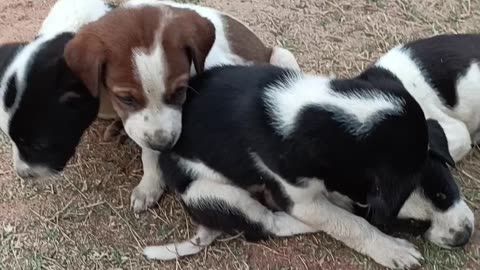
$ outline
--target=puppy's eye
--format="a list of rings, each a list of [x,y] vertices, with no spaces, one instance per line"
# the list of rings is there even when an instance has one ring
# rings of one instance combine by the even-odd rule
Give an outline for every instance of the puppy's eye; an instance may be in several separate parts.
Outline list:
[[[134,97],[129,95],[125,96],[117,96],[118,99],[124,104],[130,107],[134,106],[136,103],[136,101]]]
[[[176,88],[174,92],[167,98],[167,102],[168,104],[182,106],[186,100],[187,91],[187,87],[183,86]]]

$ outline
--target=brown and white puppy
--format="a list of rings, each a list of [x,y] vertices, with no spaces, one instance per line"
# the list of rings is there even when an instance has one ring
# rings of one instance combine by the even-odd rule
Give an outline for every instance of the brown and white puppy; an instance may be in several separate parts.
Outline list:
[[[287,50],[279,48],[268,48],[261,41],[248,27],[230,16],[211,8],[188,4],[182,4],[169,1],[141,0],[132,0],[98,20],[83,27],[65,49],[65,58],[69,66],[83,81],[95,97],[101,95],[102,110],[100,116],[107,117],[108,100],[123,123],[126,132],[132,140],[142,147],[142,160],[144,167],[144,176],[132,195],[132,206],[136,212],[143,210],[157,201],[163,192],[164,186],[157,160],[160,151],[171,148],[179,138],[181,131],[182,106],[186,97],[188,80],[191,75],[200,73],[211,67],[224,64],[247,65],[258,63],[269,63],[295,69],[299,68],[294,56]]]

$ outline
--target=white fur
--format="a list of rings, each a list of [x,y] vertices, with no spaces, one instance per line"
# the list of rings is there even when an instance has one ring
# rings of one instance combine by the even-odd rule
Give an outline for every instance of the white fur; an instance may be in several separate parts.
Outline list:
[[[379,59],[376,65],[389,70],[393,73],[401,80],[405,87],[421,106],[425,114],[426,118],[431,118],[437,120],[443,128],[449,144],[449,150],[455,161],[458,161],[466,155],[471,148],[471,135],[479,131],[480,123],[480,110],[477,108],[480,103],[480,70],[477,63],[472,63],[466,74],[457,80],[457,84],[458,104],[452,109],[448,108],[437,93],[427,81],[418,65],[413,59],[409,50],[399,46],[390,51]]]
[[[103,0],[58,0],[51,9],[48,16],[43,22],[37,35],[52,34],[57,34],[63,32],[77,32],[83,25],[96,20],[107,13],[110,9]]]
[[[277,132],[284,137],[288,137],[295,128],[296,120],[299,114],[305,108],[310,105],[315,105],[336,113],[337,120],[341,121],[349,131],[356,136],[360,136],[368,132],[374,124],[380,120],[384,115],[400,113],[403,109],[402,105],[403,101],[377,92],[363,90],[355,93],[343,94],[334,92],[330,87],[330,79],[325,77],[295,74],[293,72],[290,79],[287,83],[271,86],[266,92],[268,109],[272,118]]]
[[[142,148],[142,162],[144,169],[144,173],[142,179],[138,185],[134,189],[131,196],[131,206],[134,212],[137,213],[143,211],[157,203],[161,196],[164,192],[165,188],[165,184],[162,178],[162,172],[159,165],[159,157],[160,153],[146,148]]]
[[[474,228],[474,215],[471,209],[466,204],[462,198],[451,206],[448,210],[444,211],[435,208],[435,206],[428,200],[425,197],[420,189],[419,189],[412,193],[401,209],[398,217],[405,218],[411,218],[419,220],[428,220],[432,222],[430,229],[425,233],[425,237],[431,242],[440,246],[447,248],[452,245],[448,243],[453,240],[455,233],[464,231],[467,227]]]
[[[480,127],[480,110],[478,106],[480,103],[480,68],[479,63],[474,62],[470,66],[467,71],[462,77],[458,78],[456,85],[458,98],[458,105],[453,109],[454,117],[462,121],[466,126],[471,134],[478,132]]]
[[[130,114],[125,122],[125,129],[128,135],[138,144],[144,148],[152,148],[152,144],[158,144],[163,141],[166,142],[176,142],[180,136],[181,128],[181,110],[168,105],[164,103],[165,83],[165,77],[168,73],[164,52],[160,43],[155,44],[150,52],[146,52],[138,50],[134,52],[134,62],[138,79],[141,81],[147,100],[146,107],[137,112]]]
[[[298,71],[300,71],[300,67],[297,62],[295,56],[289,50],[279,47],[274,47],[272,51],[272,54],[269,62],[273,65],[280,67],[287,68]]]
[[[221,235],[221,232],[211,230],[203,226],[198,226],[196,235],[189,240],[179,243],[174,243],[166,245],[160,246],[149,246],[144,249],[144,254],[148,259],[165,260],[171,260],[190,255],[193,255],[198,253],[206,247],[210,245],[217,237]]]
[[[179,3],[172,1],[141,0],[131,0],[124,4],[125,7],[134,7],[146,5],[160,6],[163,5],[193,10],[201,16],[209,20],[215,26],[215,41],[205,61],[205,69],[208,69],[214,66],[225,64],[230,64],[245,65],[252,64],[237,55],[232,51],[228,42],[224,27],[223,18],[222,20],[223,13],[212,8],[190,4],[183,3]],[[192,70],[192,75],[195,73],[193,68]]]

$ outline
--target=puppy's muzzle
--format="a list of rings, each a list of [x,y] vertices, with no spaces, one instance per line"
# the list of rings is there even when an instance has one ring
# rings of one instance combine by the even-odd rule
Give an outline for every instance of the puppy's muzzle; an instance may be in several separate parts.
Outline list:
[[[469,241],[473,233],[473,228],[469,225],[465,225],[463,229],[461,231],[453,232],[452,231],[453,235],[452,239],[445,239],[445,244],[453,248],[456,248],[465,246]]]
[[[174,132],[169,132],[163,131],[159,130],[161,131],[156,131],[151,135],[145,134],[146,141],[148,146],[152,149],[158,151],[166,151],[172,149],[178,139],[179,136]]]

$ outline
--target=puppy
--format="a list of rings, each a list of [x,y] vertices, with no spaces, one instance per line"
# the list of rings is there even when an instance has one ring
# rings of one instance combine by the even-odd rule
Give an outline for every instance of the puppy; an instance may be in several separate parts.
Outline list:
[[[396,47],[379,59],[375,65],[389,70],[401,80],[405,87],[421,106],[426,116],[438,121],[445,132],[447,138],[450,153],[455,161],[461,160],[471,149],[473,144],[478,144],[480,136],[480,87],[480,34],[459,34],[457,35],[441,35],[425,39],[418,40]]]
[[[229,66],[215,68],[192,79],[189,84],[198,94],[189,96],[184,107],[182,135],[171,151],[162,152],[159,162],[167,186],[179,194],[189,214],[199,226],[197,234],[190,240],[181,243],[145,248],[147,258],[167,260],[197,253],[210,244],[223,232],[243,232],[247,240],[256,240],[268,236],[284,236],[323,231],[355,250],[369,256],[381,265],[398,269],[409,268],[418,264],[422,256],[410,242],[386,235],[378,229],[400,216],[431,221],[432,225],[426,235],[432,241],[447,246],[463,246],[470,237],[473,226],[473,215],[461,198],[446,164],[453,163],[447,149],[436,143],[445,139],[442,130],[434,120],[426,121],[422,110],[396,77],[387,70],[376,67],[370,68],[356,78],[342,80],[303,74],[290,70],[272,67],[239,67]],[[462,207],[455,207],[457,212],[445,215],[436,207],[447,207],[451,202]]]
[[[132,193],[131,202],[135,212],[141,211],[157,202],[164,190],[162,175],[157,163],[159,151],[167,150],[173,146],[180,136],[182,108],[188,88],[188,80],[191,74],[201,73],[206,69],[219,64],[228,64],[249,65],[255,63],[268,63],[300,69],[294,57],[289,51],[279,48],[268,48],[244,25],[230,16],[213,9],[189,4],[182,4],[169,1],[133,0],[96,21],[82,28],[65,49],[65,57],[68,64],[87,86],[94,97],[105,93],[109,98],[100,98],[102,103],[110,102],[123,123],[126,132],[142,149],[142,159],[144,170],[144,177]]]
[[[108,11],[109,7],[99,0],[60,0],[55,5],[39,31],[39,35],[32,42],[5,44],[0,46],[0,128],[10,139],[12,144],[14,165],[19,176],[24,178],[45,176],[62,170],[73,155],[81,137],[84,131],[93,121],[98,111],[98,98],[93,97],[81,80],[75,76],[67,65],[63,55],[65,45],[73,38],[73,34],[81,25],[96,19]]]

